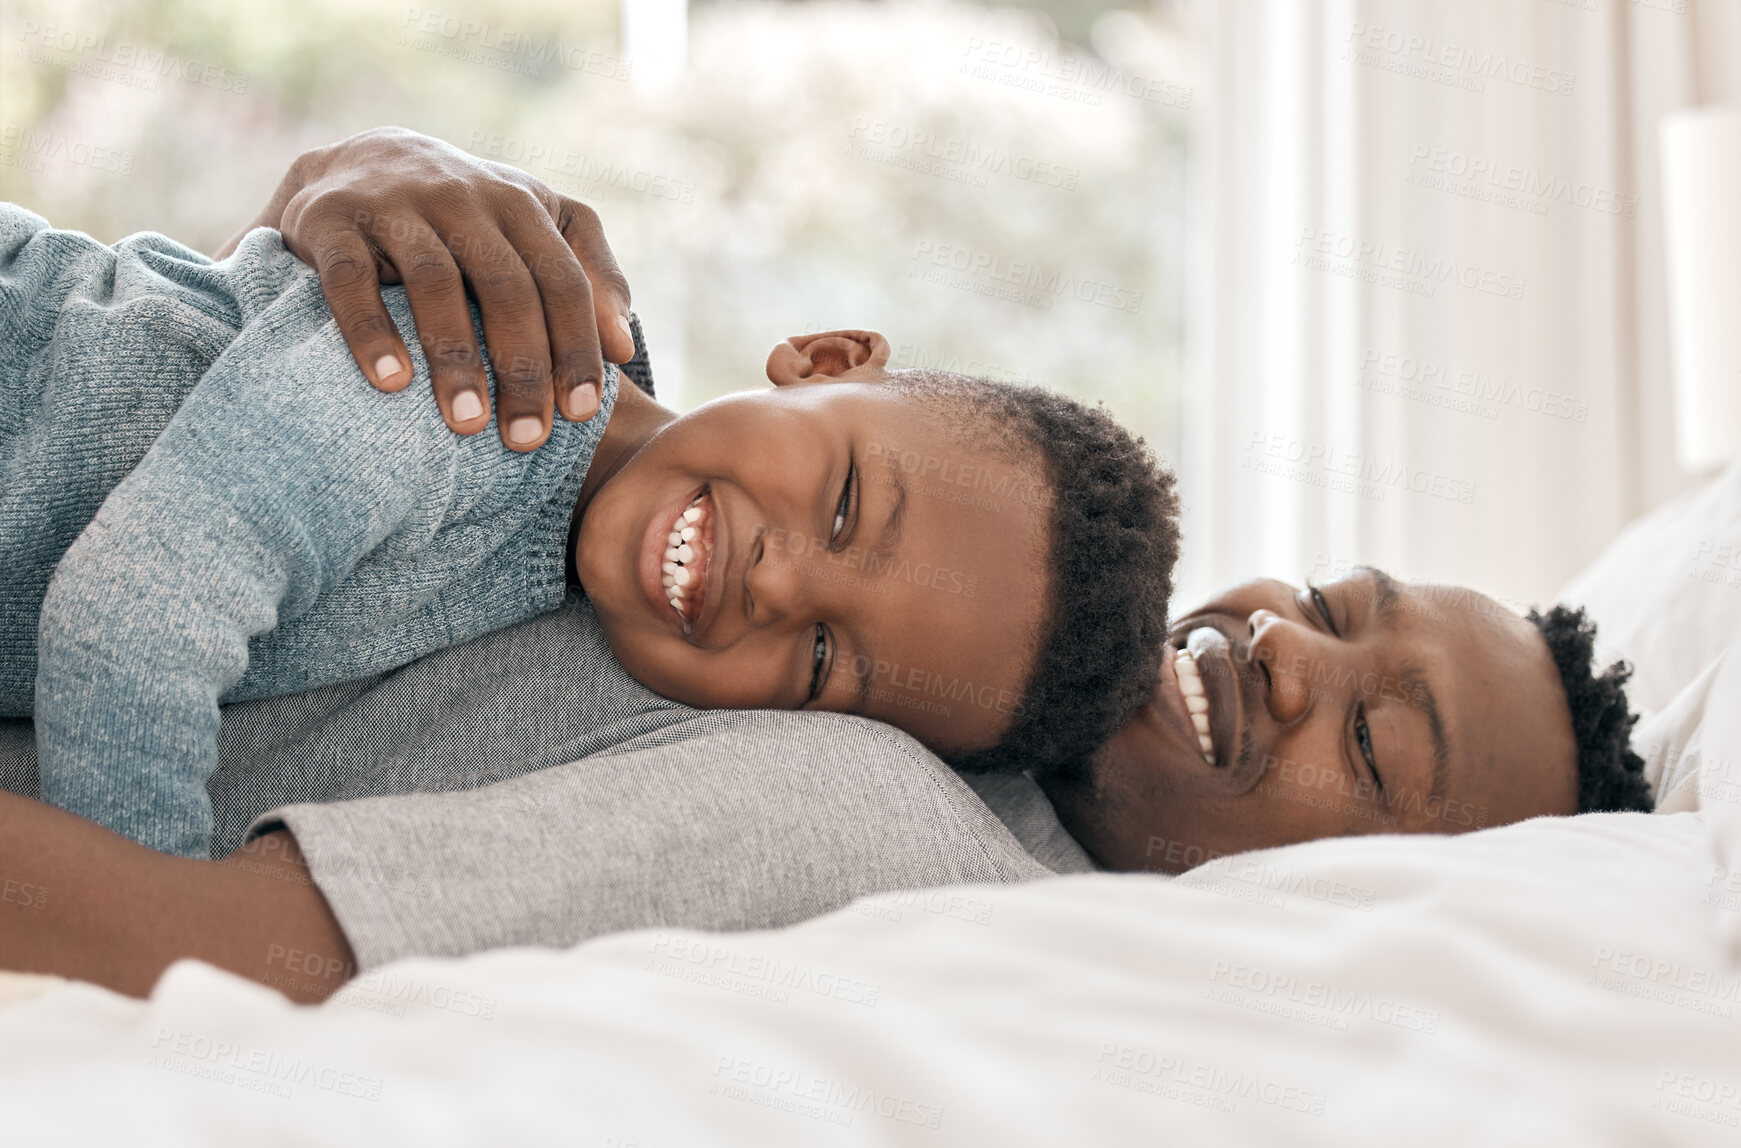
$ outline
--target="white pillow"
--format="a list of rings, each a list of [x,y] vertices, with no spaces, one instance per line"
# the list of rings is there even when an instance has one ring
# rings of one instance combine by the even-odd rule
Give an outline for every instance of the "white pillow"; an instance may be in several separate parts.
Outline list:
[[[1735,753],[1741,738],[1734,699],[1741,695],[1741,654],[1730,648],[1719,656],[1679,692],[1669,703],[1634,726],[1630,745],[1645,761],[1645,775],[1652,787],[1658,814],[1675,813],[1710,807],[1714,803],[1741,804],[1741,757]]]
[[[1598,625],[1598,667],[1623,657],[1635,667],[1628,693],[1634,709],[1647,715],[1663,709],[1725,650],[1741,622],[1741,459],[1713,480],[1634,522],[1560,592],[1559,603],[1584,606]]]

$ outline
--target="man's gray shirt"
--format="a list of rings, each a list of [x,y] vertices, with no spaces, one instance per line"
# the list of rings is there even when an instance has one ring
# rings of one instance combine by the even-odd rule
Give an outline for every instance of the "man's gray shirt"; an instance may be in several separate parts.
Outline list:
[[[454,955],[510,944],[562,946],[623,929],[668,926],[729,930],[784,926],[876,892],[975,882],[1018,882],[1092,867],[1026,778],[976,780],[986,800],[912,737],[882,723],[835,714],[692,709],[653,694],[618,666],[584,597],[573,593],[559,610],[426,656],[393,672],[295,695],[232,704],[224,709],[217,770],[208,785],[215,817],[214,856],[233,850],[251,828],[288,825],[364,968],[409,955]],[[36,788],[29,721],[0,722],[0,786],[33,796]]]

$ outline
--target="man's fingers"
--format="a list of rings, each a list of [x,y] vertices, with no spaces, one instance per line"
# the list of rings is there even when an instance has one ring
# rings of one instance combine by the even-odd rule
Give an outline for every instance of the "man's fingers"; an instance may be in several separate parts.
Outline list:
[[[540,298],[549,341],[556,407],[570,421],[583,422],[593,417],[600,407],[604,367],[599,332],[594,320],[592,289],[582,267],[553,220],[540,208],[529,215],[515,215],[516,223],[504,229],[507,237],[520,252]]]
[[[459,257],[459,265],[478,300],[478,308],[495,375],[497,422],[503,443],[513,451],[533,451],[548,438],[553,412],[549,341],[537,285],[521,256],[498,230],[484,234],[444,236],[449,246]]]
[[[402,251],[389,253],[405,286],[420,341],[429,363],[434,394],[448,426],[460,434],[472,434],[483,429],[489,422],[490,398],[461,274],[448,250],[432,230],[427,235],[407,240]]]
[[[411,380],[410,357],[383,304],[374,254],[359,234],[351,231],[335,237],[321,254],[318,269],[324,297],[351,352],[370,383],[384,391],[401,391]]]
[[[598,331],[605,353],[612,362],[619,364],[629,361],[635,354],[634,340],[629,324],[631,298],[629,285],[610,248],[597,213],[584,204],[561,197],[558,221],[563,237],[578,259],[589,283]]]
[[[510,449],[533,450],[548,437],[557,400],[568,418],[583,420],[597,416],[606,361],[627,362],[634,354],[626,283],[593,210],[559,195],[519,169],[477,159],[448,144],[401,130],[379,129],[300,156],[258,222],[277,226],[291,251],[321,271],[327,298],[366,377],[381,389],[399,389],[411,381],[411,358],[380,297],[381,284],[403,281],[433,377],[434,392],[449,427],[470,434],[489,425],[492,406]],[[490,354],[483,356],[464,289],[470,285]],[[495,396],[487,388],[486,363],[499,369]]]

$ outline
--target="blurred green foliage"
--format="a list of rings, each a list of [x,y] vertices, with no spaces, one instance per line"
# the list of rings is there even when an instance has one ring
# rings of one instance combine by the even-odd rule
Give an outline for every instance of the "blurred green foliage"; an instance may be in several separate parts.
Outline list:
[[[393,122],[443,137],[479,155],[514,163],[599,210],[652,333],[662,385],[680,407],[758,382],[768,346],[791,333],[870,326],[889,335],[898,365],[935,365],[1046,384],[1107,406],[1171,457],[1179,365],[1185,130],[1192,96],[1187,56],[1167,5],[1131,12],[1097,1],[1069,19],[948,0],[706,3],[690,8],[687,67],[675,83],[657,86],[624,54],[619,7],[613,0],[512,0],[434,5],[350,0],[16,0],[0,19],[0,195],[107,240],[150,228],[210,252],[255,214],[298,152],[371,126]],[[1054,28],[1095,47],[1059,42]]]

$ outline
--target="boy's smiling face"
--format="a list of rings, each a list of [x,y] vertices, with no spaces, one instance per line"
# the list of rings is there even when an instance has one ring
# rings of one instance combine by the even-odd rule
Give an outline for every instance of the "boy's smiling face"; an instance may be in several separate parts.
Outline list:
[[[889,722],[943,752],[992,746],[1009,726],[1037,653],[1049,590],[1049,514],[1045,489],[1033,469],[950,428],[948,412],[882,385],[888,343],[871,332],[840,332],[792,340],[775,349],[767,368],[775,389],[727,395],[665,425],[599,488],[581,519],[576,569],[618,661],[639,681],[667,697],[703,708],[809,708],[858,713]]]

